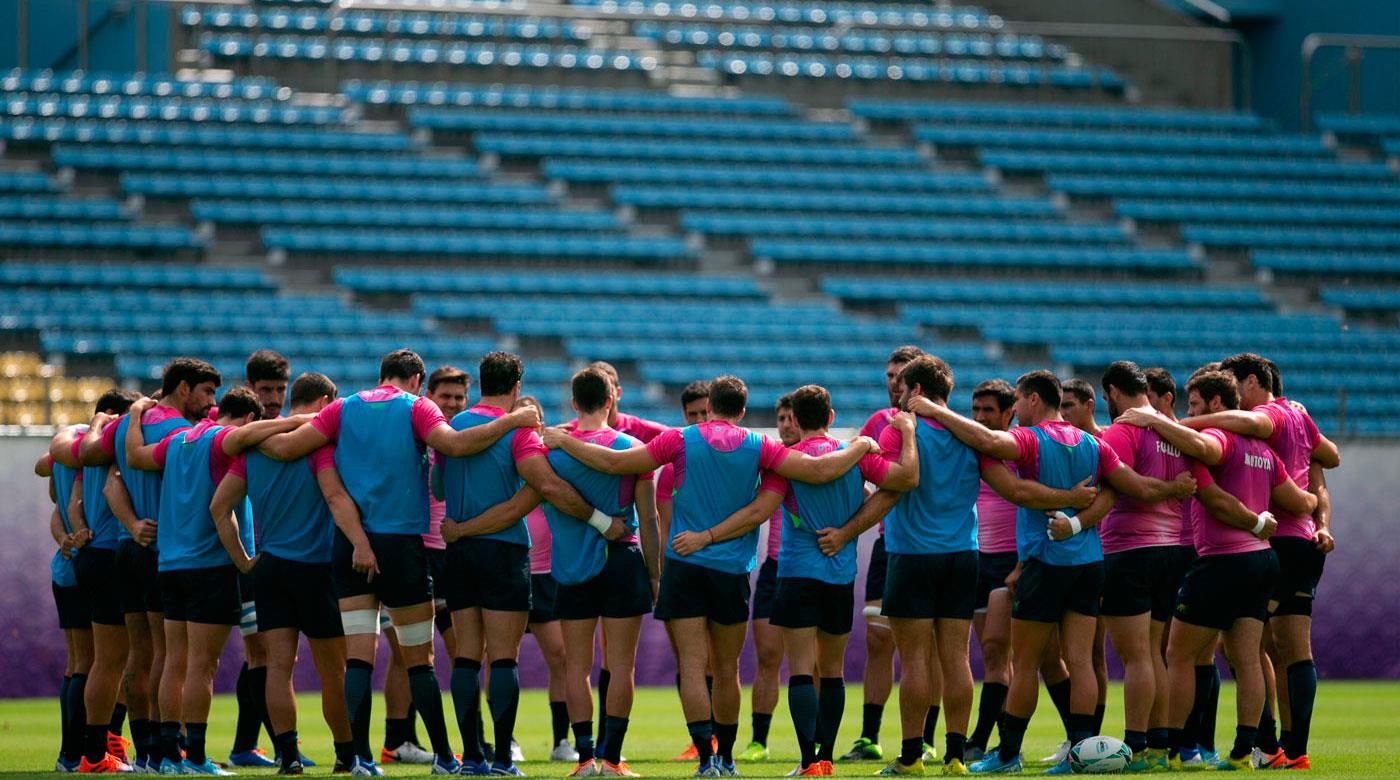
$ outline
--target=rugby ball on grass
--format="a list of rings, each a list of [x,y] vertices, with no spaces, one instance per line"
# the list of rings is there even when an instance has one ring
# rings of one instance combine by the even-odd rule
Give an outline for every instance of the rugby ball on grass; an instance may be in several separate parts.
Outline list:
[[[1072,772],[1082,774],[1100,774],[1117,773],[1126,770],[1133,757],[1132,751],[1120,740],[1109,736],[1095,736],[1080,742],[1069,751],[1068,759]]]

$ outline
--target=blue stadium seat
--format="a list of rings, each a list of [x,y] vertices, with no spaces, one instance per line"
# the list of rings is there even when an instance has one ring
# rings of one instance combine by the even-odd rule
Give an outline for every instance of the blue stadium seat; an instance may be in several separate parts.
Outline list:
[[[0,91],[8,93],[23,92],[91,95],[108,95],[256,100],[283,100],[291,98],[291,90],[281,87],[272,79],[257,77],[241,77],[226,81],[192,80],[165,74],[120,72],[31,70],[16,68],[0,78]]]
[[[609,158],[621,160],[691,160],[713,162],[786,163],[872,167],[908,166],[922,164],[922,159],[914,149],[891,147],[874,148],[849,145],[835,145],[750,142],[643,140],[620,138],[576,138],[555,136],[478,133],[473,144],[479,153],[492,153],[515,157],[554,157]]]
[[[807,51],[842,51],[850,53],[961,58],[982,58],[1040,60],[1044,59],[1063,60],[1068,50],[1062,45],[1046,43],[1038,37],[1007,34],[850,30],[843,32],[817,27],[770,27],[754,25],[730,25],[718,26],[701,23],[673,23],[639,22],[633,25],[633,33],[641,37],[676,45],[746,49],[769,49]]]
[[[882,365],[890,350],[889,345],[876,343],[812,342],[778,335],[775,339],[762,342],[720,341],[705,344],[704,355],[707,360],[723,363],[730,362],[754,363],[772,360],[779,355],[784,363],[825,364],[849,363],[860,365],[870,376],[879,377],[870,367]],[[631,337],[586,338],[569,336],[564,341],[566,350],[571,356],[581,359],[602,359],[622,361],[661,361],[676,362],[693,361],[697,358],[695,344],[688,340],[672,341]],[[697,368],[695,379],[705,376],[704,371]]]
[[[648,187],[621,185],[611,189],[615,203],[643,208],[673,209],[688,208],[707,209],[836,212],[1002,216],[1007,217],[1048,217],[1057,214],[1057,208],[1048,199],[966,195],[907,195],[878,192],[853,192],[831,193],[803,191],[736,189],[701,189],[682,187]]]
[[[1296,249],[1329,248],[1365,250],[1400,248],[1400,230],[1385,230],[1370,228],[1288,228],[1270,226],[1264,227],[1222,227],[1186,225],[1182,230],[1184,240],[1210,246],[1235,246]]]
[[[1202,110],[1044,104],[1040,103],[1009,103],[937,101],[862,100],[850,100],[847,105],[855,115],[874,120],[908,122],[941,122],[953,124],[1015,125],[1072,128],[1113,128],[1208,132],[1213,131],[1248,132],[1270,128],[1269,122],[1254,114]]]
[[[681,228],[706,234],[719,235],[915,239],[929,240],[1098,244],[1126,242],[1128,237],[1120,225],[1111,223],[1071,224],[1051,221],[971,220],[929,219],[922,217],[903,218],[822,216],[819,220],[803,215],[781,216],[750,216],[740,213],[683,211],[681,215]],[[947,206],[949,214],[958,214],[959,207],[966,209],[965,213],[984,215],[987,211],[977,211],[978,204],[964,202]]]
[[[1157,155],[1180,154],[1316,157],[1328,155],[1332,152],[1319,136],[1273,135],[1241,135],[1221,133],[1189,133],[1070,129],[1015,128],[954,125],[918,125],[913,129],[916,140],[944,146],[970,146],[988,148],[1071,150],[1101,152],[1137,152]],[[1010,168],[1029,168],[1034,157],[984,152],[982,156],[984,164]]]
[[[352,80],[342,84],[341,91],[349,100],[380,105],[405,105],[530,108],[557,111],[612,111],[667,114],[789,116],[797,112],[783,98],[764,96],[728,97],[695,97],[675,96],[653,92],[544,86],[459,84]]]
[[[536,17],[515,17],[363,10],[351,10],[335,13],[321,10],[251,9],[188,6],[180,12],[180,21],[183,26],[230,30],[389,35],[441,38],[508,38],[526,40],[586,40],[588,31],[571,23]]]
[[[138,171],[176,171],[180,172],[296,174],[318,176],[379,176],[411,179],[420,178],[443,179],[476,177],[480,172],[475,162],[469,159],[396,155],[385,156],[382,152],[355,154],[334,154],[299,152],[281,152],[187,148],[84,146],[59,145],[52,150],[55,165],[87,169]]]
[[[1270,203],[1224,201],[1120,201],[1115,201],[1114,210],[1119,216],[1141,220],[1204,223],[1213,222],[1294,225],[1400,225],[1400,204],[1390,206],[1313,204],[1301,205]]]
[[[168,122],[112,122],[88,119],[52,119],[17,118],[0,121],[0,139],[21,142],[71,142],[87,144],[126,144],[271,149],[301,149],[394,152],[410,149],[413,145],[407,134],[350,130],[285,127],[259,127],[202,125]]]
[[[1301,274],[1326,274],[1390,276],[1400,274],[1400,254],[1384,254],[1336,252],[1252,251],[1250,260],[1257,267],[1277,272]]]
[[[1393,180],[1393,174],[1383,162],[1349,162],[1327,159],[1281,159],[1202,155],[1181,153],[1167,155],[1090,152],[1034,152],[985,150],[978,153],[982,164],[994,168],[1023,171],[1042,171],[1059,174],[1099,172],[1113,174],[1136,174],[1146,176],[1186,176],[1241,178],[1300,179],[1329,179],[1363,181]]]
[[[275,286],[259,269],[215,267],[171,264],[71,263],[7,261],[0,264],[0,283],[22,287],[178,288],[203,290],[234,289],[270,289]]]
[[[884,190],[896,192],[985,192],[993,189],[993,183],[982,173],[931,171],[865,171],[779,165],[739,166],[681,163],[600,162],[562,158],[545,158],[541,167],[547,177],[578,183],[780,188],[826,190]]]
[[[193,218],[219,223],[275,225],[320,225],[406,227],[466,228],[491,230],[616,231],[623,227],[612,212],[469,208],[454,206],[386,204],[372,202],[354,203],[287,201],[197,200],[190,205]]]
[[[47,247],[81,247],[150,250],[173,250],[199,248],[207,244],[207,239],[195,235],[191,229],[182,225],[149,225],[120,222],[28,222],[0,221],[0,245]]]
[[[1199,262],[1184,250],[1101,247],[1054,247],[976,244],[927,244],[843,241],[755,240],[750,242],[750,251],[755,257],[766,258],[778,263],[797,262],[856,264],[868,266],[895,264],[1003,268],[1022,267],[1105,270],[1109,269],[1169,272],[1199,269]]]
[[[388,202],[488,203],[527,205],[549,203],[551,198],[544,188],[534,184],[486,184],[470,181],[404,181],[392,178],[376,179],[345,178],[317,179],[302,177],[239,175],[151,174],[125,173],[121,176],[122,188],[126,193],[169,198],[228,198],[314,200],[382,200]]]
[[[821,280],[821,290],[827,294],[849,301],[914,301],[943,304],[973,303],[1033,305],[1051,301],[1061,304],[1173,308],[1266,307],[1268,303],[1257,287],[1215,285],[1211,286],[1133,283],[1123,282],[1086,284],[1077,282],[1049,281],[1018,282],[1006,279],[990,281],[922,280],[915,279],[883,280],[859,277],[827,276]]]
[[[301,106],[273,100],[246,101],[233,99],[108,95],[78,95],[19,92],[3,96],[3,112],[10,117],[53,117],[175,121],[202,123],[238,123],[304,125],[327,125],[340,123],[343,118],[340,108],[325,106]]]
[[[996,333],[997,340],[1021,343],[1042,343],[1046,333],[1054,334],[1054,328],[1059,328],[1061,341],[1114,341],[1122,336],[1122,318],[1130,313],[1120,308],[1088,308],[1067,312],[1040,300],[1019,300],[1011,303],[970,304],[958,302],[930,307],[926,304],[905,304],[900,307],[901,320],[922,326],[947,327],[977,327],[987,334]],[[1329,315],[1280,315],[1262,308],[1252,311],[1222,311],[1201,307],[1197,310],[1179,311],[1173,309],[1153,316],[1152,333],[1134,334],[1134,339],[1143,343],[1174,343],[1191,340],[1198,335],[1217,339],[1235,337],[1241,332],[1270,331],[1307,339],[1319,334],[1335,334],[1342,326],[1341,318]]]
[[[1139,176],[1129,175],[1090,176],[1052,175],[1047,177],[1046,184],[1051,190],[1079,196],[1098,197],[1196,199],[1219,198],[1312,202],[1317,201],[1337,201],[1351,203],[1394,203],[1400,200],[1400,182],[1378,180],[1373,182],[1341,183],[1285,180]]]
[[[1319,130],[1344,136],[1365,137],[1376,139],[1393,136],[1400,136],[1400,114],[1369,113],[1356,115],[1335,113],[1321,113],[1315,117]]]
[[[1347,288],[1325,287],[1320,290],[1320,298],[1323,303],[1354,311],[1400,311],[1400,290],[1392,288]]]
[[[867,81],[935,82],[971,85],[995,84],[1030,87],[1046,84],[1069,89],[1091,89],[1095,87],[1117,90],[1124,86],[1123,80],[1108,70],[1086,70],[1078,67],[1013,64],[989,64],[974,60],[948,60],[916,57],[832,56],[815,54],[733,52],[707,50],[696,53],[696,64],[735,76],[743,76],[832,79]]]
[[[706,0],[694,3],[678,4],[657,0],[572,0],[573,4],[590,6],[604,12],[621,12],[633,15],[644,14],[663,18],[671,16],[693,18],[792,23],[841,24],[880,24],[910,26],[925,28],[978,30],[998,27],[982,8],[971,6],[935,7],[924,5],[877,2],[846,2],[832,1],[811,3],[780,0],[755,0],[735,2],[728,0]]]
[[[409,124],[434,130],[542,133],[577,135],[671,137],[723,139],[803,141],[837,141],[852,140],[858,137],[854,127],[846,123],[801,121],[784,118],[723,119],[673,118],[642,114],[527,111],[478,110],[415,108],[409,111]]]
[[[379,270],[339,268],[334,273],[336,284],[358,292],[402,294],[420,292],[532,295],[625,295],[651,297],[705,297],[766,298],[767,294],[750,276],[703,276],[674,273],[665,274],[600,272],[587,274],[548,272],[445,273],[439,270],[415,270],[411,269]]]
[[[129,219],[131,215],[125,212],[121,203],[113,199],[85,197],[81,198],[38,196],[0,196],[0,219],[25,220],[90,220],[113,221]]]
[[[262,230],[262,242],[270,249],[282,249],[292,252],[345,254],[364,253],[395,255],[469,255],[523,257],[554,257],[644,260],[690,259],[694,254],[679,238],[614,236],[585,233],[563,235],[429,231],[354,230],[309,228],[303,229],[269,227]]]
[[[328,60],[432,65],[505,67],[542,69],[555,68],[570,70],[651,71],[659,64],[650,56],[578,46],[553,46],[536,44],[437,42],[402,40],[334,38],[275,35],[206,34],[200,40],[200,49],[214,57],[322,61]]]
[[[0,192],[15,193],[33,193],[60,192],[68,189],[67,185],[60,181],[52,179],[45,173],[37,171],[10,171],[0,171]]]

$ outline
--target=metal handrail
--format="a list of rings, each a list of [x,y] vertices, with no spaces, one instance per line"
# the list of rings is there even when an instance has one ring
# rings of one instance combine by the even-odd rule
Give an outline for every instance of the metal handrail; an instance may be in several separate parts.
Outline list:
[[[1337,47],[1345,49],[1348,74],[1349,111],[1353,114],[1360,113],[1360,89],[1362,52],[1366,49],[1400,49],[1400,36],[1362,35],[1322,33],[1311,33],[1303,39],[1300,52],[1301,74],[1299,98],[1300,128],[1304,133],[1311,129],[1311,108],[1313,87],[1311,69],[1313,56],[1319,49]]]

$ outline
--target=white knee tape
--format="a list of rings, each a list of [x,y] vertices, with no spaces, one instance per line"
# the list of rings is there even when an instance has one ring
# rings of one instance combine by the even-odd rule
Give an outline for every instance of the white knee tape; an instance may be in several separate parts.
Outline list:
[[[380,629],[376,610],[370,609],[342,611],[341,615],[344,632],[347,636],[362,635],[377,635]]]
[[[882,618],[882,606],[871,605],[863,607],[863,614],[865,618]]]
[[[411,624],[395,626],[395,630],[400,645],[406,647],[422,646],[431,642],[433,634],[433,622],[429,620]]]
[[[243,602],[241,610],[239,629],[241,636],[247,636],[258,632],[256,609],[254,602]]]

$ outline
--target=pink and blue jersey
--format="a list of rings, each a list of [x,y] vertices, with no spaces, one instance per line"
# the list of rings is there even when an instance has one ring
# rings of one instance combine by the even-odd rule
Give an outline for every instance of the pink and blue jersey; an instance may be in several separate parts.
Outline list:
[[[1204,429],[1200,433],[1219,442],[1222,454],[1221,462],[1212,467],[1193,461],[1190,466],[1200,489],[1214,484],[1237,499],[1250,511],[1260,513],[1268,510],[1272,489],[1288,479],[1284,464],[1265,441],[1217,429]],[[1203,556],[1243,553],[1270,549],[1269,542],[1258,538],[1249,530],[1228,525],[1217,518],[1198,501],[1196,544],[1198,555]]]
[[[163,474],[157,530],[160,571],[208,568],[232,564],[218,536],[210,508],[215,487],[227,473],[234,460],[223,451],[222,442],[233,429],[203,419],[197,426],[172,433],[157,444],[152,455]],[[251,522],[242,522],[239,528],[243,544],[249,556],[257,553]]]
[[[645,446],[656,464],[672,464],[674,482],[670,538],[683,531],[704,532],[753,501],[758,489],[772,490],[782,496],[787,491],[780,478],[773,472],[788,455],[788,450],[776,441],[723,420],[713,420],[679,429],[667,430]],[[749,573],[756,563],[757,529],[741,537],[712,544],[693,554],[683,557],[671,550],[669,537],[666,541],[665,556],[728,573]]]
[[[1150,504],[1140,502],[1125,496],[1120,496],[1098,527],[1104,554],[1109,554],[1146,547],[1178,545],[1182,535],[1183,500],[1174,498]],[[1115,422],[1102,433],[1100,440],[1114,451],[1122,463],[1141,475],[1169,482],[1189,469],[1186,459],[1177,449],[1162,439],[1154,430]]]
[[[246,492],[252,508],[258,551],[287,560],[309,563],[327,563],[331,562],[335,525],[316,477],[321,471],[334,468],[335,445],[325,445],[303,458],[287,462],[276,461],[255,450],[236,456],[227,473],[243,478],[247,485]]]
[[[465,457],[447,457],[439,453],[444,485],[447,517],[457,521],[467,521],[494,505],[507,501],[520,489],[521,481],[516,465],[529,458],[548,454],[537,432],[531,428],[519,428],[504,436],[479,453]],[[478,404],[454,416],[451,425],[454,430],[463,430],[487,423],[505,415],[505,411],[496,407]],[[521,519],[503,530],[473,538],[498,540],[529,547],[531,540],[525,520]]]
[[[438,407],[427,399],[409,394],[389,384],[334,401],[319,412],[311,424],[335,444],[335,463],[348,493],[358,506],[365,532],[383,534],[424,534],[429,527],[426,439],[430,432],[445,421]]]
[[[926,555],[978,550],[978,526],[977,501],[980,490],[980,472],[978,454],[934,420],[918,417],[915,432],[920,474],[918,487],[902,494],[887,518],[884,537],[887,553]],[[885,458],[897,461],[903,443],[902,432],[890,425],[880,435],[880,448]]]
[[[977,523],[978,551],[983,554],[997,554],[1012,553],[1016,551],[1016,521],[1018,508],[993,490],[986,482],[981,481],[977,501]],[[1015,475],[1016,470],[1014,462],[1002,461],[1006,468]]]
[[[1016,439],[1018,455],[1014,462],[1020,477],[1057,489],[1068,490],[1087,478],[1093,486],[1122,465],[1115,452],[1097,439],[1062,420],[1045,420],[1033,426],[1019,426],[1008,431]],[[1047,535],[1048,517],[1045,511],[1019,508],[1016,534],[1018,558],[1023,561],[1033,557],[1049,565],[1072,566],[1102,561],[1103,555],[1097,528],[1087,529],[1062,541],[1051,540]],[[1078,511],[1071,507],[1062,507],[1068,515]]]
[[[1261,412],[1269,418],[1273,426],[1273,432],[1266,440],[1284,465],[1288,476],[1303,490],[1310,489],[1309,472],[1312,453],[1321,441],[1321,435],[1314,422],[1308,414],[1293,407],[1287,399],[1280,397],[1268,403],[1256,406],[1253,411]],[[1270,510],[1278,521],[1277,536],[1313,539],[1316,529],[1313,515],[1298,515],[1271,505]]]
[[[590,468],[563,450],[550,450],[548,457],[550,464],[559,476],[574,487],[586,502],[605,514],[623,518],[628,531],[622,542],[637,541],[638,522],[635,505],[635,492],[638,481],[653,479],[651,473],[640,475],[610,475]],[[573,585],[588,581],[601,572],[607,557],[607,540],[584,521],[563,512],[546,502],[543,506],[555,552],[550,561],[550,572],[560,584]],[[585,431],[574,430],[570,434],[574,439],[620,451],[643,445],[639,440],[610,428]]]
[[[442,535],[442,523],[446,515],[445,501],[437,497],[441,492],[441,486],[434,488],[433,480],[439,472],[435,467],[437,462],[438,452],[430,450],[428,456],[430,472],[429,493],[429,530],[421,536],[425,548],[442,550],[447,547]]]
[[[530,511],[526,516],[525,520],[530,539],[530,548],[529,555],[531,575],[551,573],[552,539],[549,522],[546,516],[543,503]]]
[[[777,558],[778,578],[806,578],[834,584],[853,583],[857,573],[857,544],[848,544],[834,556],[826,556],[818,546],[818,532],[827,528],[844,526],[865,501],[864,483],[868,481],[878,484],[886,478],[890,464],[877,453],[870,453],[860,459],[858,465],[833,481],[820,486],[795,481],[788,481],[786,494],[780,510],[786,527],[781,533],[781,544]],[[816,457],[844,448],[846,444],[828,436],[812,436],[794,445],[790,449]]]
[[[129,494],[136,519],[157,520],[160,512],[163,473],[129,468],[124,444],[131,417],[127,413],[114,425],[110,425],[103,430],[102,446],[114,459]],[[191,424],[174,408],[162,404],[147,409],[140,420],[143,444],[150,445],[161,441],[174,432],[190,428]],[[119,540],[132,538],[123,524],[117,523],[117,535]]]
[[[866,436],[880,443],[882,433],[890,426],[890,422],[899,411],[896,407],[879,410],[871,414],[858,432],[860,436]],[[893,510],[878,524],[878,535],[883,536],[885,532],[885,525],[893,516]]]
[[[81,469],[69,467],[53,460],[52,465],[52,477],[55,490],[55,503],[64,531],[72,534],[72,526],[69,516],[69,502],[75,489],[81,492],[83,476]],[[73,587],[77,585],[73,558],[65,559],[57,549],[51,558],[50,571],[53,584],[62,587]],[[74,556],[81,551],[74,550]]]
[[[781,507],[770,516],[767,525],[765,552],[765,560],[771,560],[778,561],[781,549],[783,518],[783,512]]]
[[[112,512],[103,493],[108,475],[109,465],[84,466],[82,470],[81,493],[85,520],[92,535],[88,545],[96,548],[112,550],[116,549],[120,536],[121,525]],[[80,440],[75,438],[73,443],[72,452],[74,458],[78,457]],[[110,429],[114,431],[117,420],[110,420],[102,430],[104,434]]]

